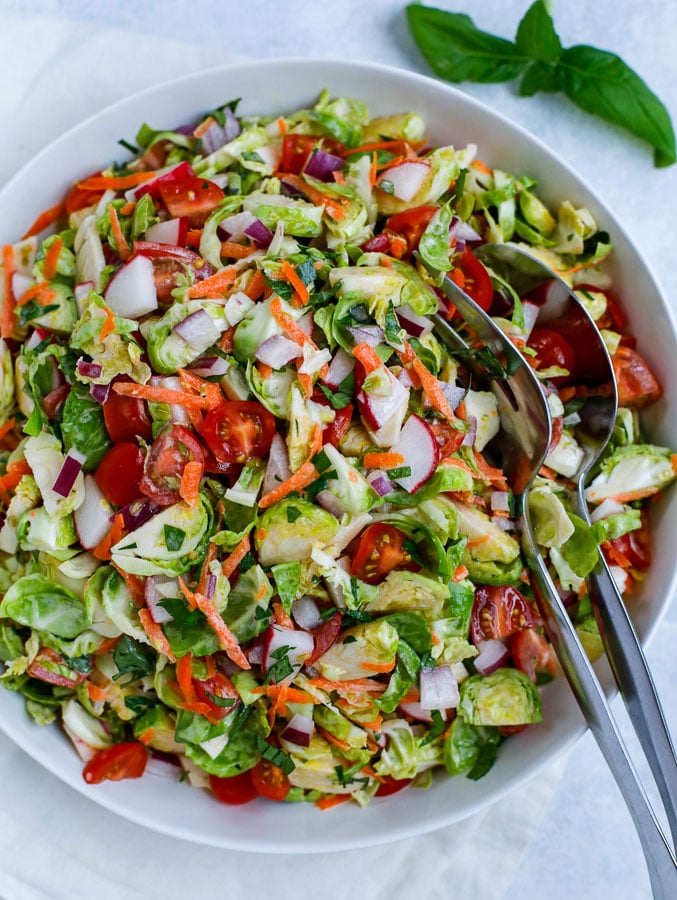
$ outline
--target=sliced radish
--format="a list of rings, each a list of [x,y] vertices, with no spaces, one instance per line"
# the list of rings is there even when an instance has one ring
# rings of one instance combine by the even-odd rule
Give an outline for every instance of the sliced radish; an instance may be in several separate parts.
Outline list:
[[[476,644],[479,654],[474,660],[475,669],[482,675],[487,675],[506,664],[509,658],[510,654],[508,649],[502,641],[497,639],[490,639]]]
[[[190,371],[201,377],[219,377],[227,373],[229,369],[228,363],[224,358],[216,356],[209,356],[207,357],[201,357],[189,366]]]
[[[411,335],[415,337],[419,337],[428,333],[433,329],[433,323],[429,317],[418,315],[410,306],[406,305],[396,309],[396,316],[401,326]]]
[[[51,333],[44,328],[38,327],[33,332],[26,342],[25,347],[28,349],[34,349],[44,340],[50,337]]]
[[[183,596],[177,578],[160,575],[154,575],[146,578],[144,592],[146,603],[153,621],[157,624],[162,624],[173,620],[173,616],[160,603],[165,599]]]
[[[401,414],[400,427],[406,413],[409,397],[409,392],[386,367],[383,367],[384,377],[388,381],[384,382],[389,389],[388,393],[370,393],[360,390],[357,395],[357,399],[359,410],[367,425],[374,430],[378,430],[388,423],[393,417]]]
[[[188,228],[188,221],[186,216],[181,217],[159,222],[149,227],[144,236],[144,240],[148,242],[153,242],[175,246],[185,246]]]
[[[115,273],[108,285],[104,295],[107,304],[115,314],[128,318],[138,318],[157,309],[158,303],[154,277],[154,269],[151,260],[144,256],[134,256]]]
[[[272,441],[263,486],[263,494],[266,494],[285,481],[291,476],[291,472],[287,447],[284,438],[277,432]]]
[[[287,628],[277,625],[271,625],[267,631],[264,640],[263,667],[264,673],[268,673],[271,667],[285,658],[291,666],[292,670],[287,676],[298,673],[306,659],[314,652],[314,637],[309,632]]]
[[[352,336],[356,344],[365,343],[372,347],[376,347],[381,343],[385,342],[385,332],[379,325],[367,325],[365,326],[351,326],[346,329]]]
[[[430,164],[422,161],[415,162],[404,162],[397,166],[387,169],[381,176],[377,184],[380,189],[405,202],[411,201],[419,192],[431,169]]]
[[[291,613],[292,617],[298,626],[306,631],[310,631],[322,623],[322,617],[321,612],[314,598],[309,595],[304,595],[296,599],[292,605]]]
[[[419,702],[400,702],[398,709],[412,718],[422,722],[432,723],[432,716],[429,709],[424,709]]]
[[[625,510],[622,504],[611,498],[606,498],[599,506],[594,509],[590,515],[590,520],[593,524],[612,515],[623,513]]]
[[[315,728],[313,719],[296,713],[292,717],[287,725],[281,733],[281,738],[291,743],[304,747],[309,747]]]
[[[80,543],[84,548],[90,550],[95,548],[110,530],[111,524],[110,519],[114,512],[113,507],[98,488],[94,475],[87,473],[84,477],[84,501],[74,512],[74,522]]]
[[[526,340],[531,333],[538,317],[541,308],[536,304],[526,300],[522,302],[522,306],[524,319],[524,334],[523,339]]]
[[[460,698],[458,684],[453,674],[451,667],[446,665],[435,668],[422,668],[420,672],[420,706],[424,709],[431,710],[435,709],[440,710],[457,707]]]
[[[392,453],[399,453],[404,459],[403,466],[411,468],[411,474],[395,479],[399,485],[410,493],[414,492],[432,476],[436,469],[439,461],[439,446],[431,429],[423,419],[414,414],[410,416],[402,429],[398,441],[392,448]]]

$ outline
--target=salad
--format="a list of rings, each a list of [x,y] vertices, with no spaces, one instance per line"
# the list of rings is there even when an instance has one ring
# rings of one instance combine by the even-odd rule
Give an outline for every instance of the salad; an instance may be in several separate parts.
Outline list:
[[[650,565],[650,501],[675,478],[675,455],[644,440],[637,411],[661,397],[661,388],[636,346],[603,267],[612,245],[588,211],[564,200],[554,212],[539,199],[533,179],[486,166],[473,147],[429,147],[421,118],[413,112],[372,119],[362,101],[323,94],[314,106],[282,117],[240,116],[232,102],[175,131],[141,127],[129,160],[83,178],[16,243],[2,247],[0,330],[0,656],[3,687],[23,694],[27,712],[40,726],[58,721],[83,760],[85,781],[140,777],[153,757],[175,765],[175,775],[233,805],[255,799],[310,801],[322,809],[429,785],[436,769],[477,779],[491,768],[503,739],[542,720],[540,689],[558,669],[543,629],[515,528],[511,487],[491,452],[502,437],[494,395],[473,385],[463,356],[452,353],[435,338],[431,316],[439,309],[463,332],[464,325],[412,254],[451,275],[523,350],[547,390],[554,426],[551,450],[530,494],[536,536],[591,658],[602,651],[585,584],[601,546],[621,591],[628,594]],[[612,357],[621,401],[614,436],[588,487],[592,526],[571,513],[571,482],[583,454],[574,434],[587,388],[576,379],[576,340],[534,324],[539,295],[521,296],[478,261],[471,248],[485,241],[524,244],[573,286],[601,330]],[[488,350],[471,349],[494,379],[507,374]]]

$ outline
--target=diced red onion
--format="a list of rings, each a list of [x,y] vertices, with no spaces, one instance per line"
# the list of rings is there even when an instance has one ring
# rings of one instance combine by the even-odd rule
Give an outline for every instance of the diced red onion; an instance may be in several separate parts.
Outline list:
[[[467,388],[446,382],[440,382],[440,385],[453,410],[455,411],[463,400],[466,394]]]
[[[217,581],[217,577],[213,573],[209,575],[207,582],[206,597],[210,601],[213,597],[216,589]]]
[[[413,382],[411,378],[410,374],[406,368],[402,368],[398,373],[396,377],[399,383],[404,387],[408,389],[413,388]]]
[[[245,230],[257,220],[253,214],[247,211],[244,211],[225,218],[217,225],[217,235],[223,240],[237,240],[245,236]]]
[[[279,433],[276,433],[272,441],[263,486],[263,494],[267,494],[291,476],[291,472],[287,447],[285,441]]]
[[[276,334],[268,338],[256,349],[255,354],[256,359],[274,369],[280,369],[287,365],[293,360],[303,356],[302,348],[294,341],[281,335]]]
[[[173,616],[160,604],[164,599],[181,596],[180,586],[177,579],[162,575],[154,575],[146,578],[144,589],[145,601],[154,622],[158,624],[162,624],[173,620]]]
[[[578,605],[579,601],[578,595],[575,591],[557,587],[557,592],[565,607],[570,614],[573,615],[575,610]]]
[[[310,631],[322,623],[322,619],[320,610],[314,598],[309,595],[304,595],[295,600],[292,605],[291,612],[292,617],[298,626],[306,631]]]
[[[297,198],[302,196],[302,192],[295,184],[288,181],[284,178],[281,178],[280,182],[281,184],[282,194],[289,197]]]
[[[476,671],[483,675],[488,675],[506,664],[510,656],[509,650],[501,640],[493,639],[479,642],[476,646],[479,651],[479,655],[473,659]]]
[[[50,373],[51,377],[51,390],[53,391],[65,384],[66,380],[63,373],[59,367],[57,360],[54,356],[50,356],[49,358],[51,369]]]
[[[390,236],[384,232],[375,236],[360,246],[364,252],[371,253],[388,253],[390,250]]]
[[[87,550],[93,549],[108,533],[111,527],[110,518],[112,507],[98,487],[94,475],[87,473],[84,477],[84,501],[74,512],[73,517],[80,544]]]
[[[351,326],[346,329],[353,337],[356,344],[365,343],[372,347],[375,347],[385,341],[385,334],[382,328],[377,325],[371,325],[367,326]]]
[[[252,241],[257,248],[263,249],[267,249],[273,241],[274,234],[264,223],[257,219],[255,219],[249,226],[245,228],[245,233]]]
[[[229,107],[224,107],[223,112],[225,119],[223,128],[228,142],[232,141],[235,138],[241,133],[241,126],[238,119]]]
[[[133,531],[140,527],[144,524],[160,511],[162,507],[151,500],[142,501],[138,500],[118,510],[122,516],[124,527],[126,531]]]
[[[288,742],[304,747],[309,747],[315,727],[313,719],[296,713],[292,717],[287,725],[281,733],[281,737]]]
[[[313,151],[310,155],[304,169],[305,173],[309,176],[324,182],[328,182],[333,181],[333,172],[342,170],[345,164],[343,159],[319,149]]]
[[[346,352],[343,348],[339,348],[331,361],[327,374],[324,380],[324,384],[332,390],[338,390],[340,385],[353,370],[355,365],[355,358]]]
[[[612,498],[607,498],[594,509],[589,517],[592,523],[597,522],[612,515],[620,514],[625,511],[623,505]]]
[[[91,397],[98,403],[102,405],[107,401],[110,393],[111,385],[109,384],[94,384],[90,384],[89,390]]]
[[[388,477],[384,471],[377,469],[373,469],[368,472],[366,478],[372,488],[382,497],[390,493],[395,489],[395,485]]]
[[[502,530],[507,532],[515,530],[516,525],[514,519],[502,516],[500,516],[493,519],[494,524]]]
[[[455,242],[454,247],[456,253],[463,253],[466,248],[466,240],[462,238],[456,238]]]
[[[491,510],[494,512],[500,511],[510,513],[510,493],[507,491],[492,491],[490,500]]]
[[[474,443],[477,431],[477,421],[476,417],[468,416],[467,419],[468,430],[463,439],[461,446],[468,447],[472,447]]]
[[[198,352],[202,352],[214,344],[218,338],[220,333],[215,323],[204,309],[199,309],[175,325],[173,331],[177,334],[192,348]]]
[[[40,343],[52,334],[44,328],[36,328],[32,333],[26,343],[26,349],[35,349]]]
[[[253,665],[261,665],[263,661],[264,648],[262,643],[260,643],[255,645],[248,651],[247,656],[249,662]]]
[[[483,240],[482,236],[475,231],[469,224],[455,215],[450,223],[449,232],[450,241],[455,236],[458,242],[459,238],[464,241],[474,242]]]
[[[522,307],[524,319],[524,338],[526,339],[531,333],[538,317],[541,308],[536,304],[526,300],[522,302]]]
[[[285,655],[293,669],[298,672],[307,658],[311,655],[314,649],[314,636],[308,632],[284,627],[277,625],[273,625],[267,630],[264,643],[263,669],[266,673],[277,660],[273,654],[286,647]]]
[[[78,475],[79,475],[87,457],[72,447],[66,455],[63,463],[52,488],[53,491],[63,497],[67,497],[73,488]]]
[[[203,151],[207,154],[213,153],[226,144],[229,140],[224,129],[214,120],[206,130],[201,134],[200,138]]]
[[[99,363],[90,362],[80,358],[76,364],[76,368],[77,374],[85,378],[99,378],[103,372],[102,367]]]
[[[423,667],[420,672],[419,688],[420,692],[420,704],[423,709],[431,710],[435,709],[440,710],[456,707],[459,701],[459,688],[450,666],[445,665],[435,668]]]
[[[317,493],[315,499],[320,506],[340,520],[346,512],[344,505],[338,497],[329,490],[324,490]]]
[[[413,310],[410,306],[406,305],[397,308],[396,315],[400,325],[411,335],[415,337],[419,337],[428,333],[433,329],[433,321],[428,317],[420,315]]]
[[[197,375],[205,378],[222,376],[228,371],[229,367],[227,362],[224,358],[217,356],[211,356],[207,357],[201,357],[189,366],[190,371]]]
[[[303,332],[309,336],[312,336],[314,325],[314,319],[312,310],[309,310],[297,320],[296,324]]]
[[[386,170],[382,175],[377,183],[377,187],[380,187],[382,182],[386,182],[392,185],[392,195],[398,199],[409,203],[418,193],[429,174],[431,167],[429,163],[422,161],[411,162],[407,161]]]

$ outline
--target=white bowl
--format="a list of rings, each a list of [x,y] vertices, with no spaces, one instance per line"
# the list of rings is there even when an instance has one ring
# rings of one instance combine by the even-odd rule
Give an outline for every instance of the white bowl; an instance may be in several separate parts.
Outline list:
[[[646,263],[612,214],[558,156],[525,131],[455,89],[422,76],[382,66],[355,63],[302,60],[272,60],[213,69],[147,90],[104,110],[56,140],[26,165],[0,193],[0,243],[15,241],[42,210],[58,202],[70,184],[123,155],[116,141],[122,137],[131,138],[144,120],[155,127],[176,126],[231,98],[242,97],[240,113],[283,114],[311,104],[325,86],[333,95],[357,97],[367,102],[373,115],[416,110],[424,118],[430,143],[463,145],[475,142],[485,163],[537,178],[539,195],[554,205],[564,198],[590,208],[601,227],[609,231],[616,249],[611,269],[618,294],[624,302],[642,350],[664,387],[664,397],[646,416],[645,427],[653,442],[677,446],[677,335],[671,313]],[[544,723],[506,742],[492,771],[479,782],[439,775],[429,791],[409,790],[362,808],[349,804],[323,814],[308,804],[278,804],[260,801],[241,807],[224,807],[205,792],[148,773],[142,780],[87,786],[82,779],[82,764],[58,727],[39,728],[25,715],[22,697],[0,689],[0,727],[25,751],[62,780],[100,804],[136,822],[170,835],[225,848],[284,853],[319,852],[368,846],[413,836],[453,823],[490,804],[542,770],[583,735],[585,724],[563,679],[544,688]],[[654,563],[647,579],[633,595],[633,615],[640,635],[645,642],[658,624],[674,586],[674,530],[667,524],[677,505],[677,492],[672,491],[655,514]],[[633,316],[632,301],[641,298],[641,315]],[[610,684],[607,669],[600,667],[606,685]]]

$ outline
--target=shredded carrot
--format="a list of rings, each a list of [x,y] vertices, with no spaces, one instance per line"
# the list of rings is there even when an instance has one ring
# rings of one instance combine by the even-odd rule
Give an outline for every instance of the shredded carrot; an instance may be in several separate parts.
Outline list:
[[[474,454],[475,461],[483,480],[494,485],[498,490],[508,490],[508,487],[505,475],[500,469],[490,466],[486,461],[480,452],[475,449]]]
[[[260,270],[256,269],[251,276],[245,289],[244,292],[251,300],[255,301],[261,296],[265,287],[265,279],[262,272]]]
[[[336,794],[330,796],[321,798],[315,801],[315,807],[323,811],[328,810],[351,800],[351,794]]]
[[[11,337],[15,322],[14,315],[14,311],[16,304],[12,286],[12,277],[14,273],[14,249],[12,245],[4,245],[2,249],[3,279],[3,288],[2,309],[0,313],[0,337],[5,338]]]
[[[559,390],[559,398],[563,404],[564,403],[576,396],[576,388],[572,386],[564,387]]]
[[[542,477],[546,478],[550,480],[556,480],[556,475],[552,469],[544,465],[540,467],[538,474]]]
[[[476,159],[471,163],[471,167],[485,174],[489,175],[493,175],[493,170],[486,165],[485,163],[478,159]]]
[[[31,468],[24,458],[10,463],[7,467],[5,475],[0,478],[0,488],[5,492],[13,490],[20,482],[24,475],[31,473]]]
[[[383,366],[383,363],[373,347],[366,343],[362,342],[352,348],[352,354],[362,365],[368,374]]]
[[[383,722],[383,718],[381,714],[379,714],[372,720],[365,722],[360,723],[363,728],[369,730],[376,731],[376,732],[380,731]]]
[[[142,732],[138,735],[138,741],[144,745],[144,746],[148,746],[155,737],[155,728],[149,727]]]
[[[196,460],[190,460],[185,466],[181,478],[179,490],[179,494],[184,501],[191,507],[196,507],[199,496],[199,489],[204,465]]]
[[[283,138],[287,133],[287,127],[285,119],[283,117],[279,117],[276,122],[280,134]]]
[[[176,661],[169,642],[161,628],[153,619],[149,610],[145,608],[139,610],[138,615],[143,628],[152,646],[159,652],[168,658],[172,662]]]
[[[203,230],[201,229],[189,229],[186,235],[186,246],[190,248],[199,248],[201,241]]]
[[[105,638],[102,642],[94,652],[94,655],[102,655],[111,651],[121,641],[123,636],[122,635],[112,638]]]
[[[272,605],[275,622],[279,626],[290,629],[294,629],[294,623],[290,617],[283,608],[282,604],[278,602],[274,602]]]
[[[213,116],[209,116],[195,128],[192,135],[196,138],[201,138],[216,122]]]
[[[229,578],[235,571],[241,561],[249,551],[251,547],[250,535],[248,533],[238,544],[228,557],[222,562],[222,572],[225,577]]]
[[[207,398],[192,395],[187,392],[163,388],[145,384],[139,384],[132,382],[117,382],[112,385],[115,392],[123,396],[130,396],[153,401],[186,406],[201,409],[210,409],[214,403]]]
[[[320,677],[308,679],[308,684],[322,690],[329,691],[335,690],[340,691],[358,693],[364,693],[373,692],[380,693],[386,689],[386,685],[368,678],[347,680],[343,681],[334,681]]]
[[[314,348],[317,347],[312,340],[288,314],[284,312],[280,298],[276,296],[271,300],[270,311],[273,317],[280,326],[292,340],[301,346],[307,343]]]
[[[298,372],[297,377],[301,386],[302,391],[305,397],[308,398],[312,395],[313,387],[313,383],[312,376],[306,373]]]
[[[96,685],[92,681],[87,681],[87,692],[89,697],[92,702],[99,702],[104,700],[108,697],[108,692],[106,688],[102,688]]]
[[[217,345],[222,351],[228,354],[232,353],[234,342],[234,337],[235,327],[231,327],[223,333]]]
[[[395,666],[396,661],[394,657],[391,661],[381,663],[369,662],[363,662],[360,664],[362,669],[370,672],[379,673],[386,673],[391,671]]]
[[[423,146],[423,142],[417,141],[407,142],[401,139],[393,139],[384,141],[374,142],[367,143],[345,152],[344,156],[351,156],[356,154],[382,150],[398,155],[405,155],[414,148],[419,148]],[[389,164],[392,164],[392,160]]]
[[[234,283],[237,274],[234,268],[225,268],[218,271],[213,275],[191,285],[186,293],[187,298],[191,299],[200,298],[205,298],[215,294],[221,294],[230,286]]]
[[[298,275],[295,269],[288,260],[284,260],[281,267],[281,272],[284,277],[294,289],[300,301],[301,305],[305,306],[309,300],[309,292],[307,287]]]
[[[464,289],[465,285],[465,276],[460,268],[453,268],[451,275],[451,279],[456,285],[462,289]]]
[[[112,311],[107,306],[105,310],[106,313],[106,317],[101,329],[98,340],[99,344],[104,344],[106,337],[115,332],[116,325],[115,324],[115,317]]]
[[[454,421],[456,417],[446,396],[438,380],[427,368],[422,361],[417,358],[413,360],[413,368],[421,381],[421,385],[426,397],[434,408],[438,410],[447,420]]]
[[[345,177],[342,171],[338,170],[333,170],[332,174],[335,183],[342,185],[346,183]]]
[[[75,188],[88,191],[104,191],[110,189],[120,191],[129,189],[137,186],[156,177],[156,172],[137,172],[128,175],[120,176],[93,176],[77,183]]]
[[[322,427],[316,424],[312,437],[309,457],[290,478],[278,485],[262,497],[259,501],[259,507],[264,509],[281,499],[292,491],[300,491],[316,480],[319,474],[311,460],[314,455],[318,453],[322,446]]]
[[[92,551],[94,556],[98,559],[103,560],[109,560],[111,556],[110,550],[113,545],[117,544],[122,537],[124,528],[124,522],[122,514],[118,513],[114,518],[112,526],[107,534]]]
[[[345,741],[337,737],[327,730],[319,726],[318,725],[317,730],[327,741],[343,751],[350,751],[351,749],[350,745]]]
[[[376,151],[373,151],[372,162],[370,167],[369,180],[370,184],[372,187],[375,185],[377,176],[378,168],[378,155]]]
[[[653,488],[648,488],[640,490],[632,491],[615,495],[609,499],[614,500],[619,503],[628,503],[637,500],[643,499],[650,496],[655,492]]]
[[[490,535],[486,534],[478,538],[466,541],[466,547],[471,548],[476,547],[482,545],[486,543],[491,539]]]
[[[392,235],[390,239],[390,254],[397,259],[402,259],[408,248],[407,240],[398,235]]]
[[[120,208],[120,214],[125,216],[129,216],[133,213],[136,206],[136,201],[130,201]]]
[[[123,233],[115,207],[111,203],[108,207],[108,215],[111,227],[111,232],[114,239],[116,249],[118,255],[122,260],[126,260],[130,258],[132,251]]]
[[[311,185],[299,175],[285,173],[284,178],[285,182],[308,197],[314,204],[323,206],[328,215],[336,221],[340,221],[344,219],[346,214],[340,200],[330,197],[317,188]]]
[[[671,457],[671,464],[674,472],[677,474],[677,454],[672,454]]]
[[[177,372],[179,375],[183,386],[190,389],[199,395],[203,395],[209,402],[211,407],[217,406],[223,401],[223,396],[218,385],[212,383],[198,376],[186,369],[178,368]]]
[[[23,235],[22,240],[35,236],[58,220],[65,210],[65,202],[61,202],[44,211],[38,216],[25,234]]]
[[[468,577],[469,573],[468,569],[463,565],[459,565],[455,570],[452,577],[452,581],[456,583],[462,581]]]
[[[178,660],[176,664],[176,672],[179,689],[183,695],[185,702],[184,708],[188,710],[205,716],[213,721],[212,708],[206,703],[199,700],[193,683],[192,672],[192,653],[189,652]]]
[[[232,241],[226,241],[221,243],[221,255],[230,259],[241,259],[245,258],[251,254],[255,248],[252,246],[239,243]]]
[[[190,590],[181,576],[179,575],[178,580],[180,588],[188,604],[191,609],[196,609],[196,604],[195,597],[194,593]]]
[[[195,592],[194,597],[197,608],[205,615],[208,623],[219,639],[222,647],[233,662],[242,669],[249,669],[250,665],[238,642],[211,601],[199,592]]]
[[[113,567],[123,579],[128,590],[133,603],[139,608],[145,605],[145,581],[140,577],[127,572],[113,562]]]
[[[302,690],[285,685],[287,702],[303,704],[310,704],[320,703],[312,695]],[[276,684],[265,685],[257,686],[251,689],[251,693],[265,695],[271,697],[276,697],[282,689],[283,685]]]
[[[43,266],[44,279],[51,280],[57,275],[57,267],[60,254],[63,247],[63,242],[61,238],[57,237],[50,246],[45,255]]]
[[[258,372],[262,380],[265,381],[270,378],[274,370],[271,366],[267,364],[260,361],[256,361],[256,367]]]
[[[201,570],[197,590],[203,594],[208,594],[208,588],[211,571],[211,563],[216,559],[218,551],[217,545],[214,542],[210,541]]]
[[[15,419],[11,418],[0,427],[0,441],[12,430],[15,424]]]
[[[603,548],[611,559],[620,566],[625,569],[630,568],[631,566],[631,561],[610,542],[604,542]]]
[[[394,452],[367,452],[363,459],[363,466],[366,468],[373,468],[388,469],[402,466],[406,460],[400,453]]]

